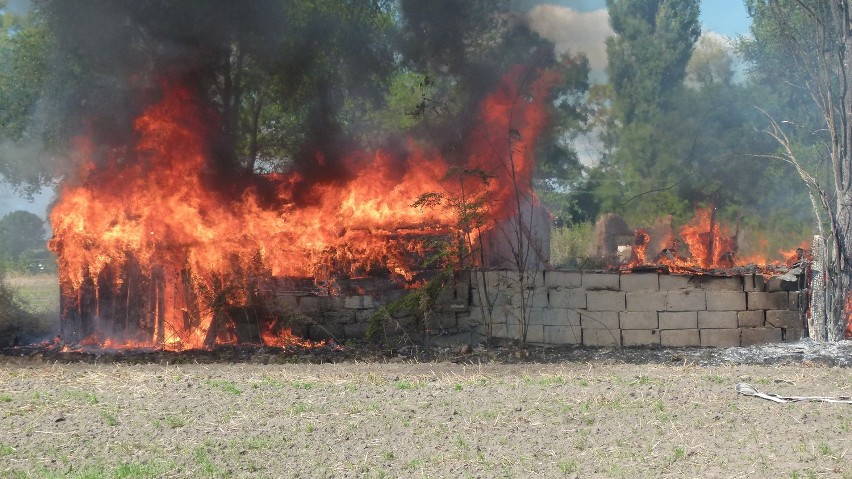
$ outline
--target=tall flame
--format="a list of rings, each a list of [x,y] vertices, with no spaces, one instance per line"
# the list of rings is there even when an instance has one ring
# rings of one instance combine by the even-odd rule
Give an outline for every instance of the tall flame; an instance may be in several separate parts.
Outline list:
[[[216,341],[229,341],[221,332],[221,306],[251,303],[251,283],[261,276],[311,277],[323,281],[362,275],[378,268],[389,272],[402,281],[413,279],[410,252],[424,248],[422,236],[459,234],[451,205],[425,209],[411,206],[419,195],[429,192],[460,194],[443,180],[452,165],[435,150],[409,140],[407,156],[394,156],[389,151],[352,152],[343,160],[350,181],[309,185],[310,201],[298,202],[293,192],[307,181],[296,172],[234,179],[233,183],[244,182],[236,199],[222,190],[223,179],[213,174],[210,139],[219,129],[194,90],[177,83],[164,86],[162,100],[148,108],[134,123],[138,139],[122,153],[111,153],[99,167],[94,160],[95,145],[87,137],[78,139],[76,151],[83,167],[78,180],[65,183],[50,217],[54,234],[49,247],[57,254],[63,297],[69,299],[65,317],[80,315],[87,294],[95,296],[95,329],[122,330],[122,336],[173,349],[208,347]],[[494,175],[488,213],[496,222],[512,215],[513,185],[528,190],[534,162],[534,143],[545,125],[549,92],[559,77],[553,72],[539,70],[522,96],[523,69],[517,67],[504,76],[498,88],[481,105],[479,124],[468,142],[462,167],[486,171]],[[127,295],[123,319],[115,317],[117,295]],[[146,311],[131,315],[131,302]],[[113,307],[103,310],[108,296]],[[145,283],[148,292],[136,291]]]

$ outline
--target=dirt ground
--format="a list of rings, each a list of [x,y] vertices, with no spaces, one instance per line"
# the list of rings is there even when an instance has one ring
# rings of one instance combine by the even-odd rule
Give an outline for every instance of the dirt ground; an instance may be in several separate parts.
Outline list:
[[[293,477],[726,477],[852,478],[852,405],[809,402],[782,404],[737,394],[734,385],[744,381],[765,392],[801,396],[852,396],[852,369],[807,361],[772,365],[659,361],[631,364],[615,359],[562,360],[545,363],[374,361],[349,360],[334,364],[274,364],[224,363],[192,364],[63,363],[8,357],[0,357],[0,477],[26,478]]]

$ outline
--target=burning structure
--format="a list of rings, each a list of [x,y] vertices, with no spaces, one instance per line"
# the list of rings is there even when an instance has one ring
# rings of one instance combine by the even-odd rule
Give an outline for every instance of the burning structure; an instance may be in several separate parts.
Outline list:
[[[282,346],[308,335],[280,317],[283,308],[304,311],[316,307],[338,326],[322,326],[348,338],[364,330],[364,317],[377,309],[371,294],[419,286],[442,267],[514,269],[520,274],[547,266],[547,238],[536,231],[548,222],[531,190],[539,139],[553,140],[549,122],[568,63],[555,63],[553,52],[519,23],[488,14],[486,25],[511,38],[514,53],[483,65],[470,60],[498,40],[469,37],[466,24],[442,26],[420,1],[399,2],[410,28],[407,49],[428,50],[423,67],[447,73],[466,94],[464,105],[448,105],[424,94],[417,106],[420,114],[454,116],[426,133],[358,143],[342,134],[341,110],[352,107],[349,96],[374,78],[351,64],[379,65],[375,58],[357,57],[364,10],[348,5],[342,14],[361,19],[340,29],[356,37],[317,36],[338,13],[303,11],[309,2],[254,2],[244,8],[216,1],[170,8],[157,3],[124,5],[93,0],[83,8],[47,1],[60,42],[69,52],[97,63],[105,94],[80,95],[80,129],[73,142],[72,163],[50,217],[54,236],[49,245],[58,257],[62,303],[62,339],[71,344],[144,346],[178,350],[247,341]],[[513,295],[499,277],[459,275],[450,307],[434,318],[443,329],[460,330],[484,322],[512,338],[509,316],[527,321],[549,307],[561,316],[550,328],[580,327],[580,344],[600,344],[591,324],[573,324],[566,306],[594,316],[599,312],[574,300],[599,297],[593,273],[589,284],[560,283],[559,274],[528,274],[533,283],[556,281],[541,292],[536,287]],[[664,265],[667,271],[693,272],[670,239],[639,231],[633,240],[630,269]],[[274,96],[293,95],[305,127],[292,141],[300,146],[261,155],[264,125],[283,121],[275,116],[288,99],[264,110]],[[708,245],[709,251],[691,253],[702,269],[734,266],[736,251],[710,215],[710,225],[695,225],[695,245]],[[549,343],[567,330],[548,335],[534,323],[532,337]],[[335,88],[333,77],[343,71],[357,80]],[[379,3],[369,3],[368,14],[385,15]],[[341,69],[312,77],[331,63]],[[479,319],[471,308],[492,309]],[[279,35],[282,23],[296,33]],[[653,315],[682,311],[664,307]],[[234,132],[249,129],[242,142]],[[788,311],[773,302],[771,311]],[[649,254],[650,244],[665,246]],[[611,316],[597,324],[613,325]],[[281,291],[293,293],[282,302]],[[578,289],[566,297],[563,289]]]
[[[487,186],[473,175],[448,182],[451,165],[435,151],[411,143],[403,157],[387,151],[355,152],[343,159],[349,181],[314,186],[305,198],[296,198],[296,190],[307,189],[299,173],[259,175],[242,178],[222,178],[208,174],[211,155],[208,146],[215,119],[189,87],[164,81],[161,101],[148,108],[134,123],[139,139],[124,150],[110,152],[95,165],[95,149],[85,137],[79,140],[77,154],[83,167],[76,182],[66,182],[51,215],[54,237],[49,245],[58,256],[63,304],[63,337],[73,342],[97,334],[141,345],[161,345],[175,349],[208,347],[233,340],[233,325],[222,315],[223,307],[257,304],[260,284],[273,277],[309,278],[331,291],[337,278],[353,278],[380,271],[408,285],[418,280],[417,269],[432,240],[440,237],[451,242],[467,233],[475,243],[488,224],[471,231],[461,231],[453,204],[437,201],[428,209],[413,205],[422,192],[439,192],[433,199],[476,191],[466,202],[480,201],[488,194],[485,214],[499,223],[515,213],[514,193],[528,198],[535,140],[545,123],[545,101],[557,75],[541,70],[529,86],[534,96],[519,102],[522,67],[508,73],[496,91],[481,104],[481,120],[461,168],[492,172]]]

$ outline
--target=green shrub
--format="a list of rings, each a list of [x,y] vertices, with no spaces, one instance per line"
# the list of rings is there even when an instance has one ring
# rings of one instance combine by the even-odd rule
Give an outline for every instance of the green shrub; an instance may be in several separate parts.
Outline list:
[[[589,254],[590,248],[593,238],[593,228],[592,224],[587,222],[565,227],[554,228],[551,237],[551,263],[554,267],[561,268],[577,268],[584,263]]]

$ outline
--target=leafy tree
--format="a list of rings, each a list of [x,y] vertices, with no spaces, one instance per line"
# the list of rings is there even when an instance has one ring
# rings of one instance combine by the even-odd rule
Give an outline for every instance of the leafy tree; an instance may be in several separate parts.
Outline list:
[[[6,1],[0,0],[0,106],[0,160],[0,176],[13,185],[21,186],[24,193],[31,193],[50,181],[50,176],[44,173],[51,169],[49,155],[39,154],[42,144],[50,138],[40,134],[45,124],[50,123],[49,115],[37,115],[40,108],[39,100],[48,74],[49,46],[50,35],[42,21],[35,14],[17,15],[6,9]]]
[[[44,221],[36,215],[26,211],[21,210],[6,214],[0,221],[0,253],[5,262],[16,262],[22,259],[23,255],[31,250],[44,249],[45,245],[45,234]]]

